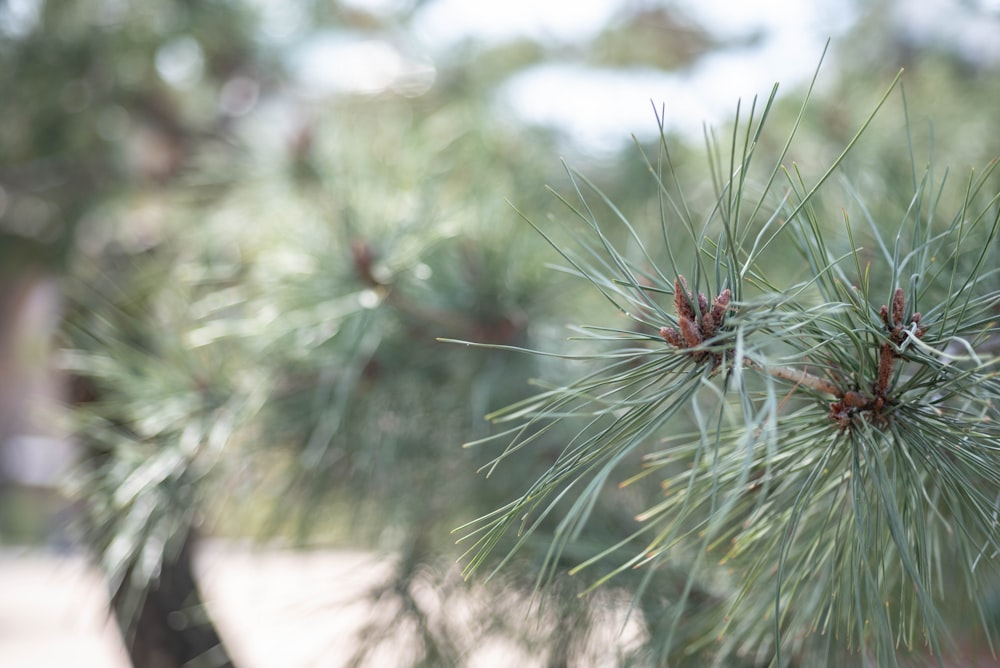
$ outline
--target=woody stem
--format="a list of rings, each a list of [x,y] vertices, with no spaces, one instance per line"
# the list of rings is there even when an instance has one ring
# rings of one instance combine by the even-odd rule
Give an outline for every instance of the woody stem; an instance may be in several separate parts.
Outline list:
[[[764,367],[748,359],[747,364],[763,371],[775,377],[793,382],[798,385],[807,387],[816,391],[832,395],[838,398],[842,397],[844,393],[836,384],[829,380],[795,368],[787,367]]]

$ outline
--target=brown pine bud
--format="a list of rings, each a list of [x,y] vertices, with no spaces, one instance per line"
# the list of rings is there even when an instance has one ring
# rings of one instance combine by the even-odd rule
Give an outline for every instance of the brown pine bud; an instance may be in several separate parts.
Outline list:
[[[703,336],[699,326],[694,320],[686,317],[681,317],[679,320],[680,331],[688,347],[695,347],[702,343]]]
[[[662,327],[659,332],[661,337],[668,343],[677,348],[684,348],[684,340],[677,331],[677,330],[672,327]]]
[[[714,321],[717,325],[721,325],[723,321],[730,302],[732,293],[730,289],[726,287],[713,301],[712,309],[711,313]]]
[[[905,306],[905,299],[903,289],[897,287],[894,293],[892,304],[892,326],[902,325]]]
[[[686,316],[689,320],[694,320],[696,316],[690,302],[692,296],[688,289],[687,283],[683,276],[679,275],[675,282],[674,306],[679,319],[683,320]]]
[[[888,343],[883,343],[880,347],[878,369],[876,383],[874,389],[877,396],[883,396],[888,392],[890,384],[894,360],[896,356],[892,344]]]
[[[717,331],[718,327],[711,310],[703,315],[701,325],[701,330],[703,337],[707,340],[712,338]]]
[[[843,408],[865,408],[870,402],[870,398],[861,392],[850,390],[844,394],[842,402]]]
[[[720,293],[718,297],[713,300],[711,308],[704,316],[702,320],[702,331],[705,339],[712,338],[724,321],[726,311],[731,298],[731,290],[727,288]]]
[[[893,327],[889,320],[889,313],[887,305],[882,305],[880,309],[880,316],[883,323],[887,331],[892,331]]]

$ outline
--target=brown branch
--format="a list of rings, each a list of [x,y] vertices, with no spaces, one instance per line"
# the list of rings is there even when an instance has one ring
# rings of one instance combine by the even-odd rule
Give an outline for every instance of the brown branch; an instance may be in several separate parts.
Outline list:
[[[662,327],[659,332],[661,338],[679,350],[688,350],[699,360],[712,358],[717,366],[721,361],[722,354],[695,349],[714,335],[724,324],[726,315],[729,310],[732,294],[729,288],[724,289],[710,303],[702,292],[695,298],[683,276],[678,276],[674,284],[674,306],[677,314],[679,331],[672,327]],[[778,378],[788,380],[816,391],[830,394],[840,399],[844,392],[833,382],[798,369],[786,367],[765,367],[747,358],[746,364]],[[699,318],[692,304],[697,299],[701,317],[699,327]]]
[[[816,391],[832,395],[838,398],[845,396],[843,390],[835,383],[829,380],[792,367],[763,367],[757,363],[748,359],[747,365],[757,368],[774,377],[789,381]]]
[[[491,320],[478,319],[459,312],[426,305],[413,299],[396,288],[391,282],[380,277],[375,269],[375,255],[369,243],[359,239],[351,244],[351,259],[355,275],[361,282],[377,292],[381,301],[399,313],[408,317],[412,320],[445,332],[450,336],[494,343],[511,343],[524,331],[525,323],[518,316],[501,314],[498,318]]]

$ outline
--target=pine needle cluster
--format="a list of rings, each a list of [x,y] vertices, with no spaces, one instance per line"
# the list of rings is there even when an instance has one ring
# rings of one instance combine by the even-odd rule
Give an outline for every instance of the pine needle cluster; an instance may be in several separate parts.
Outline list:
[[[959,184],[915,168],[901,216],[888,220],[848,186],[839,221],[827,211],[835,173],[898,84],[898,76],[839,157],[811,184],[796,166],[784,167],[806,104],[772,163],[757,167],[775,94],[736,120],[728,147],[709,134],[708,151],[715,199],[702,211],[684,195],[663,132],[655,157],[642,153],[660,191],[659,233],[654,241],[579,172],[570,170],[575,199],[562,198],[574,220],[562,237],[529,221],[575,274],[603,295],[627,325],[583,327],[575,349],[557,354],[588,362],[587,372],[488,416],[507,430],[482,442],[506,443],[489,470],[554,429],[571,425],[574,433],[550,468],[508,504],[462,528],[467,573],[487,565],[490,553],[516,532],[513,554],[544,524],[557,523],[539,582],[555,579],[586,530],[596,504],[616,487],[647,490],[635,532],[574,562],[569,573],[593,572],[593,587],[639,573],[635,604],[646,613],[659,660],[675,665],[708,654],[718,664],[805,665],[842,660],[888,666],[924,657],[942,663],[962,642],[974,637],[996,651],[998,625],[995,589],[1000,573],[1000,365],[998,351],[1000,197],[994,161]],[[685,572],[674,591],[656,591],[658,572]],[[653,624],[649,599],[661,599],[662,619]]]

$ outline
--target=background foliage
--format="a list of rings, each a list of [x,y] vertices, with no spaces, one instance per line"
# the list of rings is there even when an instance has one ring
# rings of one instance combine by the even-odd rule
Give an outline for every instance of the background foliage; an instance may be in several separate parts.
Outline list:
[[[419,592],[430,582],[448,606],[468,593],[449,568],[463,550],[451,530],[508,503],[555,461],[576,430],[558,423],[493,470],[494,449],[462,447],[505,429],[482,416],[535,393],[531,378],[557,384],[589,372],[588,360],[523,356],[504,346],[580,354],[605,345],[567,341],[566,324],[632,328],[599,293],[548,265],[561,260],[517,213],[551,233],[573,218],[546,186],[569,201],[585,176],[602,195],[588,198],[600,223],[631,220],[657,266],[670,266],[660,235],[664,192],[684,196],[699,222],[716,204],[711,172],[725,172],[730,127],[719,126],[715,151],[690,135],[666,133],[677,182],[658,183],[659,136],[643,133],[634,145],[590,153],[560,129],[525,125],[497,100],[497,90],[517,73],[549,60],[680,69],[734,45],[671,4],[628,5],[589,42],[536,38],[461,43],[435,55],[432,71],[410,35],[425,3],[400,3],[387,12],[365,4],[301,3],[283,13],[264,3],[1,2],[0,73],[0,278],[12,293],[23,276],[56,276],[65,304],[54,357],[67,376],[83,458],[70,486],[83,505],[82,537],[109,578],[125,637],[142,636],[144,607],[201,533],[298,545],[361,545],[398,554],[393,586],[372,599],[395,602],[390,620],[369,632],[373,645],[401,619],[413,622],[414,663],[456,665],[490,634],[508,635],[551,666],[590,662],[597,656],[626,665],[687,664],[762,665],[772,658],[769,639],[738,626],[717,642],[714,615],[737,591],[730,572],[718,568],[696,582],[688,576],[699,556],[687,552],[655,569],[626,571],[586,599],[576,595],[593,581],[564,572],[640,530],[636,515],[664,498],[657,484],[618,485],[628,474],[608,477],[586,523],[553,562],[549,548],[570,497],[547,516],[494,581],[472,629],[433,620]],[[893,95],[834,177],[839,186],[816,207],[895,226],[913,206],[914,174],[954,167],[957,181],[998,155],[990,111],[1000,87],[994,61],[968,61],[954,45],[913,43],[899,24],[893,3],[860,5],[854,30],[839,38],[784,162],[812,183],[836,159],[902,65],[906,97]],[[286,22],[297,39],[324,29],[391,45],[407,64],[383,87],[324,92],[296,69],[294,40],[276,38]],[[779,159],[803,94],[784,91],[773,107],[754,159],[766,166]],[[796,251],[788,238],[770,248],[774,284],[810,279],[806,263],[783,261]],[[540,575],[555,575],[540,622],[516,622]],[[639,588],[631,623],[639,629],[610,643],[594,641],[623,623],[601,610],[628,610]],[[817,215],[821,232],[843,242],[843,216]],[[639,249],[621,226],[606,233],[631,258]],[[669,230],[675,256],[694,253],[696,244]],[[206,662],[227,660],[210,637],[198,651]],[[468,348],[440,343],[441,338],[496,344],[497,348]],[[683,413],[676,432],[699,428],[698,416]],[[638,470],[643,452],[632,452],[621,470]],[[611,571],[622,555],[612,551],[599,566]],[[334,72],[351,73],[347,59],[326,64]],[[674,613],[683,598],[690,606],[682,621]],[[517,539],[507,534],[493,559]],[[979,637],[958,639],[978,652]],[[981,21],[998,20],[980,7]]]

